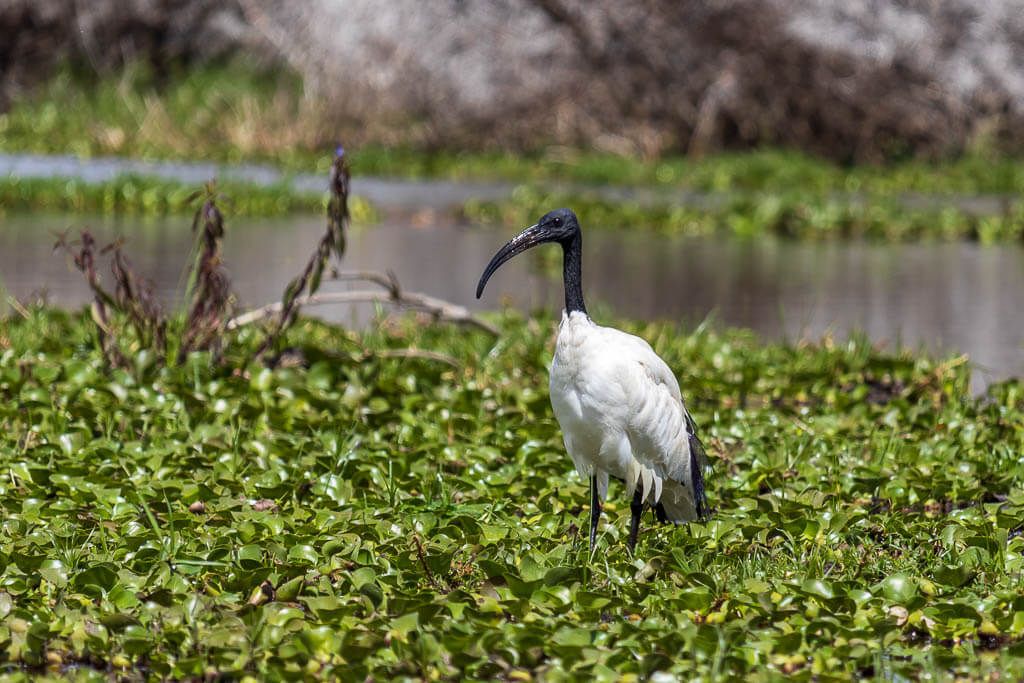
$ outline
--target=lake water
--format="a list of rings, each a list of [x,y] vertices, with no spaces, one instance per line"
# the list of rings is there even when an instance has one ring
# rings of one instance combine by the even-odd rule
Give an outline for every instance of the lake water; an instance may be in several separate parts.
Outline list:
[[[584,233],[584,287],[591,314],[684,321],[693,325],[710,316],[716,325],[750,327],[769,339],[817,338],[829,331],[841,337],[860,329],[880,344],[926,349],[935,354],[968,353],[975,369],[975,391],[994,381],[1024,374],[1024,248],[1019,245],[983,246],[966,243],[886,244],[670,237],[634,232],[593,229]],[[392,214],[377,225],[358,227],[350,233],[344,268],[394,271],[405,288],[424,292],[478,310],[497,308],[504,303],[526,309],[561,306],[560,268],[542,266],[536,258],[520,257],[505,265],[493,278],[482,303],[474,299],[474,289],[483,266],[514,231],[456,224],[438,214]],[[182,271],[191,239],[188,219],[91,218],[65,215],[0,215],[0,282],[9,295],[24,299],[42,296],[55,306],[78,307],[90,299],[82,277],[70,267],[66,257],[53,253],[54,235],[69,228],[89,227],[102,243],[120,235],[127,238],[126,251],[139,270],[151,277],[162,299],[173,299],[182,287]],[[225,258],[243,308],[278,300],[285,283],[301,269],[324,227],[320,216],[233,220],[225,242]],[[342,306],[307,309],[327,318],[348,323],[365,321],[368,309]]]

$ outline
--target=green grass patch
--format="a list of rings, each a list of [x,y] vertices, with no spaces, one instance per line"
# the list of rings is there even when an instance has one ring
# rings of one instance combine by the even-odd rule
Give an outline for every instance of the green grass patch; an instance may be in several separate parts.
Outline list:
[[[153,215],[190,214],[195,211],[195,199],[201,187],[147,176],[122,175],[109,182],[87,183],[80,180],[63,178],[41,179],[0,178],[0,213],[41,209],[82,213]],[[320,194],[295,192],[289,185],[259,186],[234,180],[215,184],[221,204],[229,214],[239,216],[275,216],[298,212],[322,211],[326,207],[327,191]],[[377,211],[364,199],[355,196],[349,201],[353,216],[359,222],[375,221]]]
[[[307,361],[298,367],[229,369],[259,341],[254,329],[239,332],[228,345],[226,369],[213,369],[203,353],[174,368],[156,367],[151,354],[135,351],[127,370],[107,370],[89,317],[32,308],[0,324],[0,656],[14,666],[104,680],[109,674],[159,677],[362,678],[607,679],[667,672],[680,678],[841,680],[857,677],[1024,676],[1024,488],[1024,385],[1005,382],[980,401],[968,397],[966,364],[877,351],[861,340],[794,346],[763,343],[747,333],[623,323],[644,336],[677,372],[710,454],[711,521],[682,527],[656,527],[646,518],[635,558],[625,548],[629,504],[614,484],[594,558],[586,551],[587,485],[574,474],[548,403],[546,380],[554,320],[503,316],[501,338],[444,326],[384,325],[359,334],[304,319],[286,339]],[[395,353],[410,348],[440,352],[455,364]]]
[[[795,190],[823,196],[835,192],[890,196],[908,193],[952,195],[1000,194],[1017,195],[1024,191],[1024,161],[994,153],[976,152],[941,162],[907,161],[886,165],[844,166],[795,151],[767,149],[717,154],[699,159],[674,156],[648,160],[612,154],[556,147],[526,154],[440,151],[428,154],[414,150],[371,147],[353,152],[359,172],[383,175],[404,175],[466,179],[498,179],[535,183],[558,180],[594,184],[652,186],[713,192],[788,193]]]
[[[585,196],[543,191],[522,185],[505,201],[469,201],[462,212],[469,221],[526,227],[551,209],[564,206],[573,208],[587,227],[648,230],[668,234],[702,235],[721,234],[748,237],[770,235],[809,240],[852,238],[893,241],[969,239],[986,244],[1024,240],[1024,203],[1009,204],[1002,214],[975,215],[953,205],[931,209],[910,208],[893,198],[875,197],[863,202],[796,192],[777,194],[761,193],[724,198],[721,205],[709,208],[649,206],[633,202],[610,202]]]
[[[289,73],[251,69],[237,64],[188,70],[175,70],[160,78],[144,65],[136,64],[115,75],[100,78],[68,66],[26,98],[15,102],[0,118],[0,149],[7,152],[68,153],[83,157],[112,154],[150,159],[208,159],[227,162],[262,160],[289,167],[312,169],[309,143],[300,144],[288,127],[301,128],[302,83]],[[317,156],[324,156],[326,169],[333,157],[333,145],[327,140]],[[294,147],[296,157],[288,153]]]

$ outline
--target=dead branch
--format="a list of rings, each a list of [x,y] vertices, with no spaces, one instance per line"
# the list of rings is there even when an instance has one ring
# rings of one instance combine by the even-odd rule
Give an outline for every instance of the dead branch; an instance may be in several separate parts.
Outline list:
[[[320,293],[310,296],[300,297],[296,303],[301,306],[311,306],[331,304],[370,303],[390,304],[403,309],[423,311],[433,316],[434,320],[474,326],[495,336],[499,336],[499,330],[494,326],[475,316],[464,307],[425,294],[414,292],[403,292],[396,298],[391,291],[365,290],[354,290],[352,291]],[[274,302],[247,312],[228,321],[227,329],[232,330],[267,318],[279,314],[283,307],[282,302]]]
[[[501,334],[496,327],[472,314],[465,307],[421,293],[404,291],[392,270],[385,273],[374,271],[334,271],[329,275],[332,280],[369,282],[379,285],[384,290],[356,290],[308,295],[293,301],[296,307],[311,305],[365,303],[375,303],[390,304],[403,309],[422,311],[432,315],[435,320],[475,326],[495,336]],[[278,314],[284,309],[284,302],[273,302],[239,315],[228,322],[227,329],[232,330]]]
[[[445,592],[443,587],[440,584],[432,572],[426,559],[426,553],[418,534],[414,534],[413,539],[416,549],[417,556],[423,568],[425,576],[430,584],[437,590]]]

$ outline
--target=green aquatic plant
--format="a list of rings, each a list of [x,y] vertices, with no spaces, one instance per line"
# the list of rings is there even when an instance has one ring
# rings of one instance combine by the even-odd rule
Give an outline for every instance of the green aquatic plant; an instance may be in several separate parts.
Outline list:
[[[351,332],[301,317],[289,337],[306,362],[292,367],[237,366],[263,339],[255,327],[242,328],[225,366],[210,365],[207,352],[192,353],[180,367],[160,367],[139,350],[124,368],[109,369],[87,316],[28,306],[0,323],[0,621],[0,656],[20,671],[89,680],[109,677],[351,678],[596,679],[643,677],[849,680],[855,678],[1024,676],[1023,497],[1024,386],[1007,381],[976,400],[967,394],[968,363],[877,351],[861,338],[786,345],[764,343],[748,333],[620,321],[620,327],[645,337],[693,391],[690,408],[704,429],[711,467],[711,521],[680,528],[652,526],[641,538],[639,560],[625,552],[626,506],[608,506],[595,563],[587,551],[587,484],[573,474],[545,395],[553,319],[501,316],[502,335],[408,320]],[[393,352],[412,348],[444,355],[456,364]]]
[[[195,189],[193,185],[143,176],[120,176],[112,181],[96,183],[64,178],[44,179],[22,179],[10,177],[0,180],[0,211],[17,211],[41,209],[88,213],[154,215],[182,214],[187,215],[194,213],[193,196]],[[297,211],[312,211],[324,206],[320,195],[296,193],[286,186],[262,187],[230,181],[218,183],[219,191],[228,198],[232,215],[280,215]]]
[[[530,186],[520,186],[507,201],[468,201],[462,209],[463,217],[474,222],[518,225],[534,221],[549,206],[571,206],[596,227],[653,231],[669,234],[699,235],[724,234],[745,237],[769,235],[805,240],[820,240],[858,238],[885,241],[913,241],[967,239],[988,244],[1024,240],[1024,203],[1006,203],[1000,213],[989,215],[976,214],[952,202],[921,208],[910,206],[897,198],[885,196],[856,197],[820,196],[801,192],[722,195],[704,206],[679,206],[642,204],[638,201],[612,201],[600,198],[600,193],[546,191]]]
[[[195,185],[163,180],[158,178],[126,175],[102,183],[87,183],[81,180],[62,178],[44,179],[0,178],[0,219],[5,213],[32,210],[63,211],[87,214],[116,214],[134,216],[192,215],[195,209],[193,201]],[[287,185],[263,186],[229,180],[216,183],[225,209],[231,216],[276,216],[302,212],[315,212],[325,209],[330,200],[330,192],[318,193],[299,192]],[[361,223],[371,223],[379,219],[377,211],[364,197],[350,197],[350,209],[354,220]]]

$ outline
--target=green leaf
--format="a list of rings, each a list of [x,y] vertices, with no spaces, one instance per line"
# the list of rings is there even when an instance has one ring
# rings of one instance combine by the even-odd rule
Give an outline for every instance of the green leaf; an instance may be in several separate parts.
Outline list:
[[[894,574],[885,578],[878,586],[884,596],[889,600],[899,604],[907,604],[914,598],[917,593],[917,583],[911,578],[901,574]]]
[[[290,562],[299,564],[314,565],[318,562],[319,558],[318,554],[312,546],[304,544],[300,544],[291,547],[288,552],[287,559]]]
[[[64,564],[59,560],[44,560],[38,571],[43,578],[59,587],[64,587],[68,582],[68,571]]]

